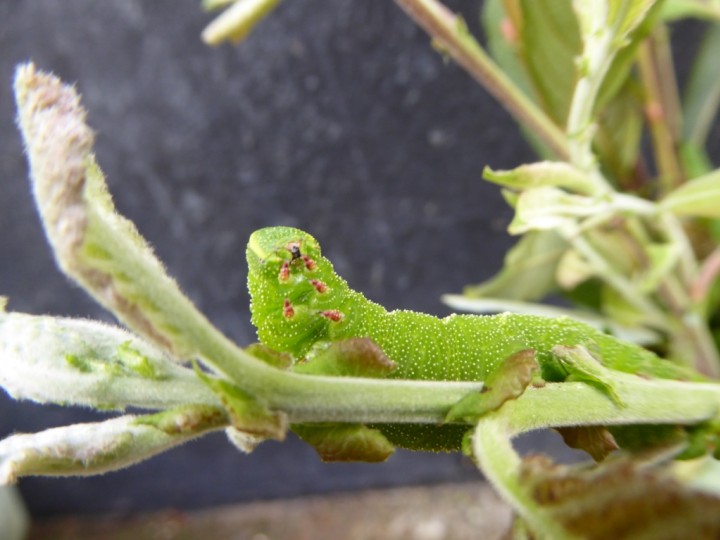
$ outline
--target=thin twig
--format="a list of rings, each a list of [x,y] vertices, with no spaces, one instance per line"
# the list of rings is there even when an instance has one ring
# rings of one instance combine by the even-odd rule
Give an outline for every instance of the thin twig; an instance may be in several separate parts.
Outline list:
[[[692,285],[690,293],[693,301],[700,303],[705,301],[710,291],[710,289],[720,273],[720,247],[718,247],[707,257],[701,267],[697,278]]]
[[[654,154],[659,172],[659,181],[660,195],[667,193],[684,181],[684,176],[677,152],[678,147],[671,124],[675,121],[672,117],[675,112],[671,100],[671,93],[663,92],[661,85],[668,83],[664,80],[661,81],[652,40],[645,40],[640,47],[638,62],[641,77],[645,91],[645,114],[649,126]]]

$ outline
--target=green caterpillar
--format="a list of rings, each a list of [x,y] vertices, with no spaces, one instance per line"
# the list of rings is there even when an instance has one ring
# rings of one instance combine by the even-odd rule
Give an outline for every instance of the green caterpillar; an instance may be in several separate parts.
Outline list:
[[[454,315],[441,319],[425,314],[403,310],[389,311],[349,288],[348,284],[334,272],[332,264],[322,256],[318,242],[306,232],[288,227],[270,227],[252,233],[247,250],[252,318],[260,340],[266,347],[292,355],[300,367],[308,365],[331,344],[354,338],[370,338],[398,367],[385,376],[390,378],[455,381],[483,381],[493,374],[505,360],[520,351],[533,349],[544,381],[561,382],[567,375],[551,350],[556,345],[587,347],[600,359],[604,367],[647,377],[688,379],[688,372],[635,345],[624,343],[591,327],[568,318],[553,319],[536,316],[507,313],[491,316]],[[445,450],[458,447],[467,426],[377,426],[395,445],[417,449]]]

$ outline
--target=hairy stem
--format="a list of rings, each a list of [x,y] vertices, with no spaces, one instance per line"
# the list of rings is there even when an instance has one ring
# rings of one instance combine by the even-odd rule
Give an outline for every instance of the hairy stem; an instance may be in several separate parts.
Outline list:
[[[585,32],[583,50],[579,58],[579,77],[571,101],[566,124],[570,162],[581,170],[587,173],[601,191],[612,191],[611,186],[599,171],[592,149],[592,142],[595,131],[593,120],[594,105],[602,83],[611,63],[612,32],[605,26],[605,22],[599,18],[591,18],[590,22],[594,25],[592,31]]]
[[[521,459],[513,447],[511,440],[513,435],[506,417],[502,414],[492,413],[483,417],[478,423],[473,438],[473,453],[478,462],[478,466],[490,482],[513,507],[536,531],[541,531],[548,538],[559,540],[580,540],[568,534],[553,517],[539,508],[526,489],[523,489],[520,475]]]

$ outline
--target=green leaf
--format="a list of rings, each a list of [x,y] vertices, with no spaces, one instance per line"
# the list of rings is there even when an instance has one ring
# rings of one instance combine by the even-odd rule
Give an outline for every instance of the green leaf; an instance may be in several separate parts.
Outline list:
[[[664,0],[659,0],[652,5],[641,21],[629,34],[625,39],[623,47],[616,53],[600,88],[596,102],[596,109],[604,108],[629,81],[629,77],[637,55],[638,47],[658,23],[661,17]]]
[[[599,160],[612,178],[621,186],[632,185],[635,179],[636,167],[639,157],[644,124],[643,108],[635,81],[626,79],[626,84],[619,89],[612,100],[600,110],[597,116],[597,132],[594,139],[594,147],[599,156]],[[602,91],[598,99],[598,104],[602,99]]]
[[[564,126],[576,81],[576,68],[575,59],[582,49],[577,22],[573,14],[570,0],[519,0],[515,3],[517,9],[510,13],[513,26],[518,33],[521,49],[520,53],[534,87],[537,100],[557,125]]]
[[[558,263],[567,246],[567,242],[554,231],[531,231],[523,236],[506,255],[502,270],[491,279],[480,284],[468,286],[463,291],[464,296],[471,298],[493,297],[529,301],[540,299],[556,289],[555,275]]]
[[[608,21],[614,28],[614,32],[618,39],[624,39],[638,27],[639,27],[648,15],[651,9],[659,0],[608,0],[609,12]]]
[[[687,178],[696,178],[709,173],[713,170],[713,165],[705,149],[689,141],[686,141],[680,144],[680,155],[682,166]]]
[[[503,4],[505,0],[489,0],[483,3],[482,12],[482,20],[483,28],[487,37],[487,46],[490,54],[503,71],[527,97],[536,102],[533,85],[529,78],[521,53],[521,46],[520,37],[510,17],[507,16]],[[531,131],[521,126],[521,131],[538,156],[548,160],[554,156],[554,152],[536,135]]]
[[[709,130],[713,123],[720,105],[720,63],[717,59],[717,53],[720,48],[720,24],[712,24],[707,28],[700,48],[695,58],[683,96],[683,138],[699,148],[704,147]]]
[[[294,371],[303,374],[353,377],[383,377],[388,375],[396,369],[396,364],[386,356],[382,349],[369,338],[351,338],[335,342],[308,360],[295,365]]]
[[[302,439],[315,448],[323,462],[346,462],[350,461],[371,462],[384,462],[394,453],[395,448],[380,431],[360,424],[297,424],[292,426],[292,430]]]
[[[714,218],[720,218],[720,170],[716,170],[706,175],[695,179],[682,185],[670,193],[658,203],[661,209],[679,215]]]
[[[585,174],[568,163],[545,161],[521,166],[511,170],[502,171],[495,171],[486,165],[482,176],[489,181],[513,189],[520,190],[538,187],[561,187],[582,194],[592,194],[594,190],[594,184]]]
[[[507,401],[516,398],[522,394],[539,371],[539,365],[535,357],[535,351],[528,349],[516,353],[505,359],[497,370],[492,373],[484,382],[481,392],[469,394],[452,407],[446,416],[445,422],[450,423],[475,423],[479,417],[502,406]]]
[[[488,0],[483,3],[482,10],[482,18],[483,28],[487,37],[487,48],[494,60],[522,91],[528,96],[532,96],[531,84],[519,55],[520,51],[519,37],[511,21],[507,16],[503,4],[504,0]]]

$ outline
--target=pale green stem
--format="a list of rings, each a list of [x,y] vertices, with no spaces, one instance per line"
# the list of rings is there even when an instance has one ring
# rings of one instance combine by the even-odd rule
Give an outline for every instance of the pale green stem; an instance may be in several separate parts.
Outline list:
[[[686,424],[706,421],[716,416],[720,407],[720,386],[715,384],[689,383],[661,380],[645,380],[633,375],[613,373],[613,387],[624,406],[620,407],[600,391],[584,383],[549,384],[542,388],[528,388],[522,396],[505,404],[501,409],[483,416],[478,423],[473,439],[473,450],[479,466],[487,478],[530,524],[549,538],[558,539],[574,538],[558,525],[551,515],[538,506],[527,489],[523,488],[520,476],[521,460],[511,444],[511,439],[524,432],[551,427],[587,425],[649,424]]]
[[[688,335],[694,351],[693,360],[693,367],[703,374],[717,379],[720,378],[720,356],[714,341],[703,318],[695,312],[690,311],[683,316],[682,321],[684,330]]]
[[[702,266],[699,270],[697,276],[691,285],[691,297],[698,305],[702,305],[706,301],[712,286],[720,274],[720,246],[715,248],[713,252],[704,260]]]
[[[668,212],[659,213],[660,223],[669,240],[680,248],[680,271],[681,281],[684,287],[689,288],[696,281],[699,271],[699,265],[694,250],[682,225],[676,216]]]
[[[566,137],[563,133],[542,110],[519,89],[513,82],[492,60],[468,31],[463,21],[437,0],[395,0],[398,5],[429,34],[445,53],[459,64],[508,110],[515,119],[545,142],[561,160],[567,160],[569,155]]]
[[[693,383],[661,379],[646,379],[625,373],[613,372],[612,379],[613,389],[624,406],[619,406],[603,392],[585,383],[573,382],[547,384],[542,388],[530,388],[518,399],[506,403],[501,410],[508,418],[514,434],[552,427],[587,425],[676,424],[690,425],[714,418],[720,410],[720,385],[715,383]]]
[[[301,375],[279,370],[268,366],[240,350],[213,327],[208,327],[202,338],[196,342],[202,358],[212,365],[222,367],[222,371],[242,388],[267,404],[270,408],[284,411],[292,422],[316,421],[422,423],[437,423],[442,421],[450,407],[468,393],[482,390],[482,382],[456,382],[416,381],[315,376]]]
[[[557,540],[580,540],[579,538],[569,535],[551,515],[539,508],[528,491],[522,487],[520,475],[521,461],[511,442],[512,434],[508,425],[507,419],[504,415],[490,414],[480,419],[473,437],[473,452],[477,460],[479,468],[494,487],[531,526],[534,530],[542,533],[544,538],[551,538]]]
[[[676,218],[668,213],[658,213],[655,203],[643,201],[655,211],[655,217],[669,242],[680,248],[680,258],[678,268],[671,274],[663,278],[657,292],[667,311],[668,329],[676,352],[679,359],[706,375],[715,378],[720,377],[720,358],[706,323],[699,314],[701,303],[695,300],[688,291],[696,279],[698,272],[697,262],[685,234]],[[646,222],[626,221],[625,225],[646,265],[650,262],[644,247],[652,240],[646,228]]]
[[[586,35],[583,52],[579,59],[579,77],[572,97],[566,125],[570,162],[581,170],[587,173],[600,191],[612,191],[612,188],[599,171],[597,165],[596,159],[592,151],[592,142],[595,130],[592,120],[595,101],[606,73],[610,66],[613,57],[611,53],[612,33],[609,28],[604,28],[602,21],[592,21],[598,26]]]

